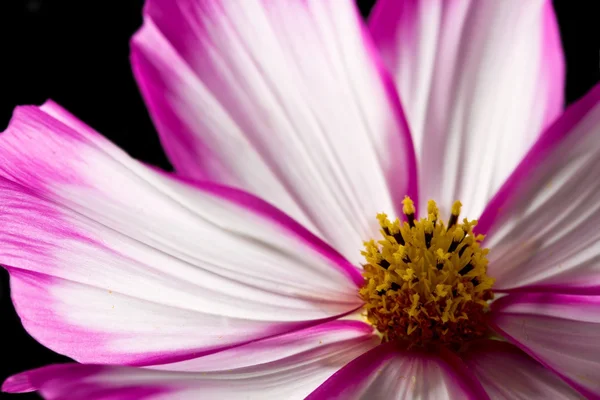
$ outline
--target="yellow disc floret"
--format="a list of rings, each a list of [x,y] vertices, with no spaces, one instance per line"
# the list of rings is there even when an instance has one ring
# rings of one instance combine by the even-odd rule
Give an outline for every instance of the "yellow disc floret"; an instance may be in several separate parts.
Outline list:
[[[488,334],[483,318],[488,309],[488,301],[493,298],[492,287],[494,280],[487,276],[488,249],[479,247],[484,235],[475,235],[472,230],[478,221],[465,219],[459,223],[461,204],[458,200],[453,205],[447,226],[439,218],[439,211],[435,202],[430,199],[427,209],[427,218],[415,219],[415,208],[411,198],[405,197],[402,208],[407,221],[402,222],[398,219],[391,222],[385,214],[379,214],[377,218],[381,227],[382,240],[364,242],[365,249],[362,253],[367,261],[363,274],[365,281],[359,293],[365,303],[366,318],[381,334],[384,341],[400,340],[411,346],[425,346],[436,343],[451,346],[460,346],[466,342]]]

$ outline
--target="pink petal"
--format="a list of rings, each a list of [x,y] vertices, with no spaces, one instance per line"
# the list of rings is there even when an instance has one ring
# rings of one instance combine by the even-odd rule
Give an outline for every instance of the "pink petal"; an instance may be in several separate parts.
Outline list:
[[[4,384],[2,389],[7,392],[23,392],[37,390],[48,400],[61,399],[120,399],[226,399],[234,398],[255,399],[302,399],[337,370],[355,357],[375,346],[378,339],[367,325],[354,322],[333,322],[314,328],[258,342],[220,353],[218,357],[208,356],[189,361],[187,367],[161,371],[141,368],[69,364],[55,365],[25,372],[9,378]],[[225,368],[224,360],[228,360],[229,367]],[[253,363],[250,358],[253,354],[256,358]],[[201,361],[205,358],[213,361]]]
[[[244,192],[212,184],[182,182],[138,163],[56,105],[50,103],[41,108],[27,106],[17,109],[8,129],[0,135],[0,195],[3,201],[0,216],[0,263],[10,271],[13,300],[27,330],[44,345],[85,363],[155,364],[190,358],[317,323],[351,312],[362,305],[356,293],[363,277],[348,261],[281,211]]]
[[[570,387],[555,374],[514,346],[509,343],[489,340],[471,348],[465,353],[460,356],[477,377],[491,398],[496,399],[571,399],[580,398],[579,394]]]
[[[489,273],[497,279],[495,287],[499,290],[546,290],[565,293],[600,294],[600,229],[600,180],[596,179],[600,171],[600,84],[566,111],[564,115],[545,132],[487,207],[479,222],[478,229],[488,234],[485,245],[491,249]]]
[[[446,352],[442,355],[424,354],[399,350],[394,343],[385,343],[355,359],[337,372],[310,395],[307,400],[329,399],[333,398],[346,399],[428,399],[434,400],[453,399],[488,399],[487,394],[466,368],[462,362],[453,355]]]
[[[600,296],[580,296],[539,293],[537,294],[511,294],[493,303],[492,313],[490,319],[492,325],[498,332],[548,368],[555,372],[575,389],[588,398],[600,399]]]
[[[266,199],[327,240],[353,262],[361,261],[360,250],[362,241],[371,237],[379,230],[375,216],[378,212],[398,213],[395,207],[406,194],[416,197],[416,173],[412,143],[394,87],[381,68],[352,1],[293,0],[287,1],[248,0],[243,2],[206,0],[192,1],[150,0],[146,5],[144,26],[132,40],[132,60],[134,71],[166,150],[179,173],[189,177],[198,177],[245,189]]]
[[[560,114],[563,104],[564,64],[558,29],[550,0],[509,1],[453,0],[379,0],[371,15],[369,27],[385,63],[393,73],[413,135],[419,166],[419,192],[422,208],[428,199],[439,200],[446,216],[453,201],[460,199],[464,205],[463,213],[476,219],[494,193],[509,175],[542,130]]]

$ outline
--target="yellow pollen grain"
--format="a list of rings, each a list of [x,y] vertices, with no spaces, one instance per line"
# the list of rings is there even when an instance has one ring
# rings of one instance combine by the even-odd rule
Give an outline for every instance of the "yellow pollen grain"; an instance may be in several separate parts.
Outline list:
[[[451,212],[454,215],[460,215],[462,204],[461,202],[457,200],[457,201],[454,202],[452,207]]]
[[[465,233],[461,227],[457,227],[454,231],[453,236],[453,241],[457,242],[462,240],[464,237]]]
[[[439,212],[436,202],[433,200],[429,200],[428,203],[428,214],[435,215],[433,216],[437,219]]]
[[[366,261],[363,274],[365,281],[359,292],[364,301],[366,318],[379,332],[384,341],[401,340],[415,346],[426,346],[432,343],[439,343],[451,346],[460,346],[465,342],[489,334],[483,320],[488,308],[488,302],[493,298],[492,287],[495,281],[487,276],[488,250],[479,246],[485,236],[474,234],[473,229],[477,225],[477,220],[458,220],[462,205],[458,200],[453,204],[447,226],[440,218],[439,210],[434,200],[427,202],[427,217],[416,220],[415,215],[416,210],[412,200],[407,195],[402,202],[405,221],[397,219],[391,221],[385,213],[378,214],[377,219],[381,228],[382,239],[365,241],[362,253]]]
[[[448,293],[448,288],[451,286],[441,284],[437,284],[439,285],[436,285],[436,294],[440,297],[445,297]]]
[[[403,206],[403,210],[404,214],[411,215],[409,214],[414,214],[415,212],[414,202],[411,200],[409,196],[405,196],[405,197],[402,202]]]

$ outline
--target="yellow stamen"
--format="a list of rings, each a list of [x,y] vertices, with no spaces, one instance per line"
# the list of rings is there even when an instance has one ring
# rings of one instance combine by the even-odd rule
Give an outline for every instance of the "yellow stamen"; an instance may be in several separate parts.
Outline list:
[[[488,301],[493,298],[492,288],[494,280],[487,276],[487,259],[488,249],[481,249],[480,244],[485,236],[472,233],[477,221],[464,219],[461,224],[458,219],[462,205],[458,200],[453,204],[447,228],[439,216],[439,210],[435,202],[430,200],[427,206],[427,217],[416,220],[414,202],[407,196],[403,201],[403,211],[407,222],[390,221],[385,214],[377,214],[383,239],[379,241],[371,240],[364,243],[365,249],[362,253],[367,262],[363,274],[365,282],[360,291],[360,295],[365,302],[366,319],[376,327],[385,341],[396,340],[407,342],[412,346],[426,346],[435,342],[451,346],[460,346],[465,342],[482,336],[488,333],[483,322],[484,315],[488,310]]]
[[[409,196],[405,196],[405,197],[402,202],[403,206],[403,210],[404,214],[414,214],[415,212],[414,202],[410,198]]]
[[[462,204],[461,202],[457,200],[457,201],[454,202],[451,211],[452,215],[456,215],[456,216],[460,215]]]

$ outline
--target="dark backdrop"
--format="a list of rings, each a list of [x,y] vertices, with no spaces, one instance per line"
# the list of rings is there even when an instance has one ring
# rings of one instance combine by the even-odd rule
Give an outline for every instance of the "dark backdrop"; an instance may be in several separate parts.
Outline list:
[[[109,138],[134,157],[167,169],[172,168],[164,154],[131,74],[128,57],[128,40],[141,24],[141,10],[144,0],[107,0],[103,1],[73,0],[0,0],[0,116],[0,131],[5,129],[14,107],[19,104],[39,104],[50,97]],[[567,78],[566,95],[568,104],[581,96],[600,79],[599,64],[600,34],[594,1],[554,0],[567,60]],[[68,361],[38,344],[23,330],[10,302],[7,273],[0,268],[0,383],[11,374],[50,363]],[[366,16],[374,0],[358,2]],[[15,398],[27,399],[27,394]]]

